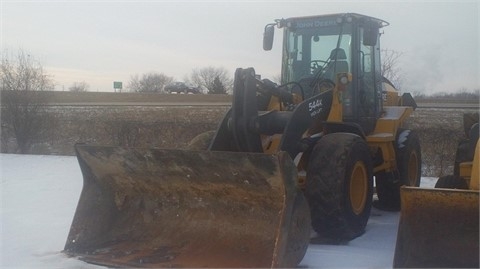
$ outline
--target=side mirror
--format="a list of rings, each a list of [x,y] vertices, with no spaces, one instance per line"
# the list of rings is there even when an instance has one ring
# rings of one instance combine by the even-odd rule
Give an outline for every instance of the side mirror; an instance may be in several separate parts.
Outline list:
[[[379,33],[379,27],[376,25],[372,25],[364,28],[363,37],[363,44],[366,46],[374,46],[376,45]]]
[[[275,24],[269,24],[265,26],[265,27],[263,39],[263,49],[267,51],[271,50],[273,46],[274,34],[274,28]]]

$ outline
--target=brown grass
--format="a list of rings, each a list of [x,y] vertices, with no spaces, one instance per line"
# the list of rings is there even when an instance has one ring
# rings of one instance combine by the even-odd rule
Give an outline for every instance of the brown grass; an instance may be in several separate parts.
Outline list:
[[[185,148],[189,141],[197,135],[210,130],[215,130],[230,105],[231,96],[223,95],[178,95],[156,94],[122,93],[87,93],[55,92],[50,102],[50,106],[47,113],[50,120],[47,127],[48,131],[44,136],[38,137],[30,153],[40,154],[74,155],[73,145],[77,143],[104,144],[143,147],[175,148]],[[455,151],[458,141],[464,136],[463,131],[462,117],[464,112],[475,112],[475,109],[427,108],[418,108],[408,121],[407,127],[416,131],[419,135],[422,148],[423,174],[430,176],[438,176],[451,173]],[[15,141],[10,135],[2,130],[2,143],[1,152],[10,152],[14,149]],[[127,106],[116,106],[115,103],[131,103]],[[210,105],[199,105],[191,106],[190,103],[204,103]],[[113,106],[102,106],[109,102]]]
[[[147,93],[118,93],[96,92],[44,92],[50,95],[50,103],[56,104],[75,103],[135,103],[193,103],[197,102],[220,103],[231,103],[231,96],[227,95],[186,94],[169,94]]]

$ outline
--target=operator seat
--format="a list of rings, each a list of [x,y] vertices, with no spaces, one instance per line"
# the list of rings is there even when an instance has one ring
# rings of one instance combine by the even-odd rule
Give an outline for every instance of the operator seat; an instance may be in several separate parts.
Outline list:
[[[330,61],[327,66],[325,73],[325,78],[332,79],[330,80],[335,81],[335,75],[338,73],[349,72],[349,66],[347,60],[346,54],[344,50],[340,48],[335,48],[337,49],[332,50],[330,56]]]

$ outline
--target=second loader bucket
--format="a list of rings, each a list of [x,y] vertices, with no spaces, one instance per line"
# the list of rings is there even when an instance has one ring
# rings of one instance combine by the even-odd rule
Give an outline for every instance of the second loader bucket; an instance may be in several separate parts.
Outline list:
[[[206,151],[192,151],[149,149],[129,149],[118,147],[76,145],[77,155],[84,179],[84,185],[64,250],[68,254],[91,263],[119,267],[237,267],[295,267],[302,259],[308,245],[311,225],[308,204],[296,185],[296,168],[288,155],[282,152],[276,155]]]
[[[472,190],[442,189],[427,189],[411,187],[401,187],[401,212],[393,266],[397,268],[479,268],[479,192]]]

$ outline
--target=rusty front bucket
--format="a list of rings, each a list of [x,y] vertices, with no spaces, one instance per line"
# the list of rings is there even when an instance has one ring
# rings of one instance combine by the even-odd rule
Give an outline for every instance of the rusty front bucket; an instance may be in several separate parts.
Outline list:
[[[296,185],[296,169],[290,157],[283,152],[275,155],[244,153],[147,149],[128,149],[117,147],[77,145],[76,151],[84,179],[83,188],[64,251],[87,262],[116,267],[161,267],[295,267],[302,259],[308,245],[311,225],[308,204]]]
[[[466,267],[479,268],[479,192],[468,190],[444,189],[426,189],[411,187],[401,187],[401,213],[393,265],[397,268],[461,268]]]

